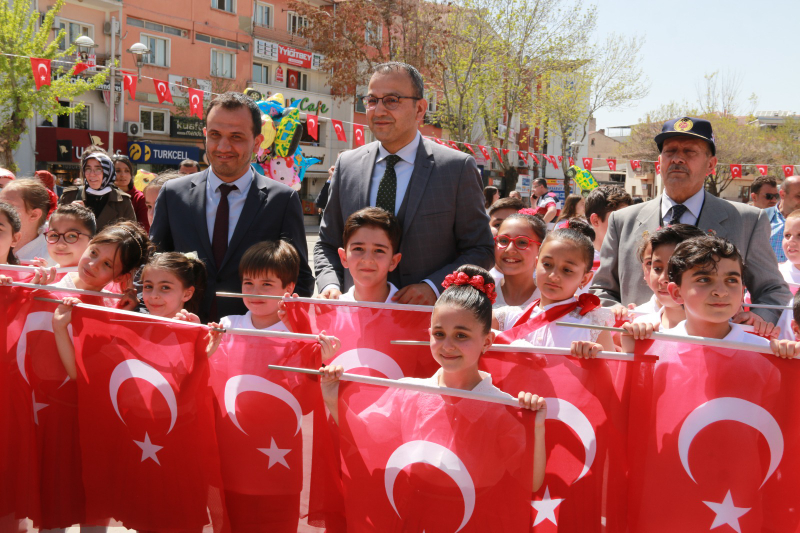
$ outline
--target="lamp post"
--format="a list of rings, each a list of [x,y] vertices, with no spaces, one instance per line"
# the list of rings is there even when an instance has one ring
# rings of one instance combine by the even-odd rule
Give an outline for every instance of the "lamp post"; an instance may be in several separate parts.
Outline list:
[[[141,81],[141,70],[143,66],[144,62],[144,56],[150,53],[150,50],[145,44],[137,42],[131,46],[132,47],[126,51],[133,55],[135,64],[137,68],[137,73],[138,81]]]
[[[76,45],[82,61],[86,61],[88,57],[92,50],[99,46],[88,36],[80,36],[75,40],[73,44]]]

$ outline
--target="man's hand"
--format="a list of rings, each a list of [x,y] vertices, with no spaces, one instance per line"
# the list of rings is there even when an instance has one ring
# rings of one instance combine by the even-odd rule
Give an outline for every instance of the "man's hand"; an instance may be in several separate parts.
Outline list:
[[[342,293],[338,288],[334,287],[329,287],[317,296],[323,299],[339,299]]]
[[[413,284],[400,289],[391,300],[394,302],[402,304],[425,305],[434,305],[437,298],[433,290],[428,284],[424,283]]]

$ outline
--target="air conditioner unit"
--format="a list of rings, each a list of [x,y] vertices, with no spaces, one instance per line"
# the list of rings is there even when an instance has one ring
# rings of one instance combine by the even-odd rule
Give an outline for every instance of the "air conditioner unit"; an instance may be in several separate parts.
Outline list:
[[[125,122],[124,126],[124,130],[127,135],[131,137],[141,137],[143,134],[143,124],[140,122]]]
[[[520,168],[528,168],[528,164],[526,160],[520,158],[517,163],[517,167]]]
[[[112,27],[112,23],[109,21],[103,23],[103,34],[106,35],[111,35]],[[121,25],[118,20],[117,25],[116,33],[119,37],[120,33]]]

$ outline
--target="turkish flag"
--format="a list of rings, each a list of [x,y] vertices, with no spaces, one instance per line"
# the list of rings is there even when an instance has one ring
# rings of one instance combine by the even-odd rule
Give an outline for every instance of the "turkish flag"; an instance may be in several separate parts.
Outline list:
[[[784,173],[784,177],[789,177],[793,175],[794,175],[794,165],[782,165],[783,173]]]
[[[599,532],[604,531],[625,531],[626,454],[627,406],[619,397],[627,397],[625,385],[629,362],[573,359],[556,355],[546,355],[546,365],[541,367],[541,356],[529,353],[498,352],[490,351],[482,355],[479,364],[481,369],[490,373],[496,386],[515,397],[522,391],[533,392],[547,399],[546,439],[547,461],[545,480],[540,490],[531,497],[533,531]]]
[[[586,170],[591,171],[592,167],[592,158],[582,158],[583,165]]]
[[[30,57],[30,60],[32,68],[34,82],[38,91],[44,85],[51,86],[51,60]]]
[[[365,140],[364,125],[360,124],[353,124],[353,133],[355,141],[355,145],[358,147],[365,145]]]
[[[137,85],[138,79],[135,75],[131,74],[123,74],[123,90],[127,90],[131,99],[135,99]]]
[[[572,166],[575,164],[574,159],[573,157],[569,157],[569,165]]]
[[[616,168],[617,162],[615,158],[607,158],[606,161],[610,170],[612,171],[616,171]]]
[[[195,89],[189,88],[188,90],[190,106],[190,111],[189,115],[192,116],[193,115],[200,119],[204,118],[203,117],[204,93],[202,89]]]
[[[503,160],[502,154],[499,148],[493,147],[492,149],[497,157],[499,162],[502,162]]]
[[[740,164],[731,164],[730,167],[731,175],[733,179],[740,178],[742,177],[742,165]]]
[[[558,161],[560,164],[563,160],[563,156],[559,155],[560,156],[557,156]]]
[[[762,176],[767,176],[768,170],[768,165],[756,165],[757,168],[759,172]]]
[[[530,154],[536,165],[540,164],[538,157],[534,153],[530,153]]]
[[[460,147],[457,145],[459,144],[454,141],[450,140],[448,140],[448,143],[454,150],[461,151]]]
[[[526,153],[522,151],[518,151],[518,154],[520,161],[525,161],[527,165],[527,155]]]
[[[435,137],[431,138],[438,144],[442,145],[443,144],[441,140]]]
[[[78,306],[73,311],[72,322],[77,360],[78,406],[87,520],[92,523],[112,516],[127,528],[152,531],[179,530],[199,530],[208,523],[208,507],[219,512],[219,505],[209,502],[221,499],[218,457],[214,431],[212,399],[208,388],[209,370],[205,352],[207,327],[194,324],[182,325],[137,313],[117,311],[91,306]]]
[[[73,75],[77,75],[86,70],[89,68],[89,65],[85,63],[81,62],[76,62],[73,68]]]
[[[347,140],[342,121],[331,119],[331,122],[334,128],[335,133],[338,140],[342,142],[346,142]]]
[[[488,147],[486,147],[482,145],[478,145],[478,147],[483,156],[485,160],[490,161],[491,161],[491,154],[487,148]]]
[[[472,146],[470,144],[466,143],[464,143],[464,146],[474,155],[476,155],[474,150]]]
[[[529,529],[532,474],[534,412],[498,404],[348,382],[340,384],[339,414],[347,528],[348,532],[401,531],[459,531],[466,532],[507,531],[525,531]]]
[[[542,155],[553,165],[553,169],[558,170],[558,163],[556,157],[557,156],[549,155]]]
[[[505,148],[503,148],[502,151],[503,155],[507,155],[510,151],[509,149]]]
[[[656,174],[660,174],[661,172],[661,165],[659,161],[656,161],[655,164],[655,170]]]
[[[637,170],[637,171],[641,169],[641,164],[640,160],[630,160],[631,169],[633,170]]]
[[[312,438],[310,414],[316,409],[315,416],[325,417],[318,377],[302,374],[268,369],[268,364],[317,369],[320,365],[319,343],[300,342],[275,338],[225,334],[218,349],[210,360],[210,382],[215,398],[216,430],[227,513],[233,531],[297,531],[300,514],[300,496],[304,479],[303,453],[304,441]]]
[[[154,84],[159,103],[170,102],[168,103],[173,103],[172,95],[168,83],[162,80],[153,79]]]
[[[632,387],[629,442],[630,468],[629,503],[630,531],[707,531],[724,525],[727,531],[751,532],[772,531],[797,531],[800,520],[795,502],[800,483],[800,459],[794,451],[800,443],[800,427],[793,402],[797,402],[800,373],[796,361],[780,359],[772,355],[670,342],[655,342],[646,350],[661,357],[650,371],[638,373]]]
[[[319,140],[318,131],[318,116],[316,115],[307,114],[306,129],[311,136],[316,140]]]
[[[299,89],[300,79],[300,72],[296,70],[287,69],[287,88],[294,89]]]

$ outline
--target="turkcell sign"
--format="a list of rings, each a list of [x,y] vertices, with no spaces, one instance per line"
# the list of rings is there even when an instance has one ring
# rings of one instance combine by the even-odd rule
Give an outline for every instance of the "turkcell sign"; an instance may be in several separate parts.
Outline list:
[[[298,66],[304,68],[311,69],[312,65],[312,53],[298,49],[281,45],[279,45],[278,56],[278,62]]]
[[[136,163],[174,165],[178,165],[185,159],[191,159],[196,161],[200,159],[200,148],[192,146],[171,145],[137,142],[128,142],[128,153],[131,160]]]

